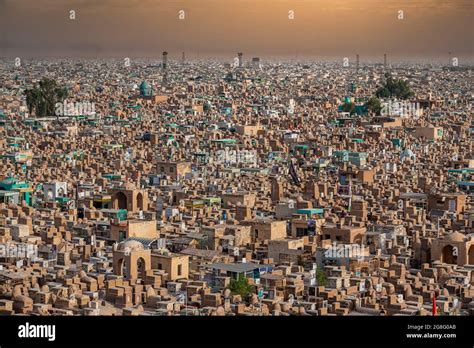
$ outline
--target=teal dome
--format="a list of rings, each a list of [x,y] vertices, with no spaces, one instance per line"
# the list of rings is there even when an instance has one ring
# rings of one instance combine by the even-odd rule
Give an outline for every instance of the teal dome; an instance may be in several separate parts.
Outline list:
[[[143,96],[147,97],[152,95],[152,88],[147,81],[143,81],[140,85],[140,95]]]
[[[7,177],[2,181],[0,181],[0,190],[10,190],[15,187],[17,186],[17,181],[15,178],[11,177]]]
[[[9,177],[0,182],[0,185],[4,186],[4,185],[8,186],[13,185],[16,183],[16,179],[12,177]]]

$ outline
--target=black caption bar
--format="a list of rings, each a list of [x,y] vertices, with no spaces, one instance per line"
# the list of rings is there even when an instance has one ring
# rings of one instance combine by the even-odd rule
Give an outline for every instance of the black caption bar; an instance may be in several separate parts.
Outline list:
[[[242,344],[272,345],[277,344],[326,344],[331,346],[340,344],[365,345],[395,344],[471,346],[474,339],[471,331],[474,326],[472,317],[268,317],[264,318],[250,317],[26,317],[0,317],[0,347],[36,345],[46,346],[51,345],[94,344],[101,345],[124,344],[138,346],[150,344],[195,344],[217,345],[239,343],[234,341],[238,336],[245,340]]]

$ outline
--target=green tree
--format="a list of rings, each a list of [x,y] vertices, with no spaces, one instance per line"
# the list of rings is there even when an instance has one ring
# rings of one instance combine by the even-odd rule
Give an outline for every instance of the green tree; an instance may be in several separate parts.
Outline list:
[[[44,78],[39,83],[31,89],[26,89],[25,92],[27,106],[31,115],[34,110],[37,117],[51,116],[55,114],[55,107],[56,103],[62,103],[67,98],[68,92],[65,87],[60,87],[55,80]]]
[[[356,108],[354,103],[350,102],[343,104],[343,110],[344,112],[348,112],[352,115],[354,113]]]
[[[410,88],[407,81],[399,79],[393,79],[390,74],[385,74],[386,80],[384,84],[376,91],[376,96],[379,98],[392,98],[392,97],[404,100],[410,98],[414,96],[414,92]]]
[[[253,291],[253,287],[249,284],[247,279],[245,276],[239,275],[238,279],[236,280],[231,280],[231,282],[229,288],[230,289],[232,294],[235,295],[240,295],[243,299],[247,298],[249,294]]]
[[[319,269],[317,269],[316,274],[317,285],[320,286],[325,286],[327,283],[327,278],[323,270]]]
[[[381,102],[379,101],[381,100],[376,97],[371,97],[364,105],[368,111],[373,113],[377,115],[379,115],[382,109]]]

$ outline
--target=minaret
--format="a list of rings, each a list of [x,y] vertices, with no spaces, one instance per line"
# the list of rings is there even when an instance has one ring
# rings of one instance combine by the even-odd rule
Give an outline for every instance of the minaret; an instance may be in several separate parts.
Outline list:
[[[279,202],[281,201],[283,197],[283,193],[284,189],[283,187],[283,183],[276,178],[272,178],[271,185],[271,198],[273,202]]]
[[[356,71],[358,74],[359,70],[359,54],[357,54],[356,57]]]
[[[242,60],[243,54],[244,53],[238,53],[238,62],[239,68],[242,68],[243,64],[243,58]]]
[[[167,60],[168,52],[164,51],[162,54],[162,68],[165,69],[167,68]]]

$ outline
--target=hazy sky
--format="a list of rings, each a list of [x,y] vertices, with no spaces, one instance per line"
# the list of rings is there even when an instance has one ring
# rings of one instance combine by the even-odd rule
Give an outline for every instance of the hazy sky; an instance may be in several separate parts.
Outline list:
[[[418,57],[447,59],[449,50],[455,56],[472,60],[474,53],[474,0],[0,0],[0,56],[17,57],[159,57],[162,51],[168,51],[170,59],[179,58],[183,50],[188,57],[235,56],[237,52],[244,52],[246,59],[252,56],[323,57],[352,57],[359,53],[362,57],[381,57],[385,52],[391,57],[407,58]],[[76,20],[70,20],[68,12],[72,9],[76,11]],[[178,18],[179,10],[185,10],[185,20]],[[288,18],[290,10],[294,11],[294,21]],[[403,11],[404,19],[398,19],[399,9]]]

